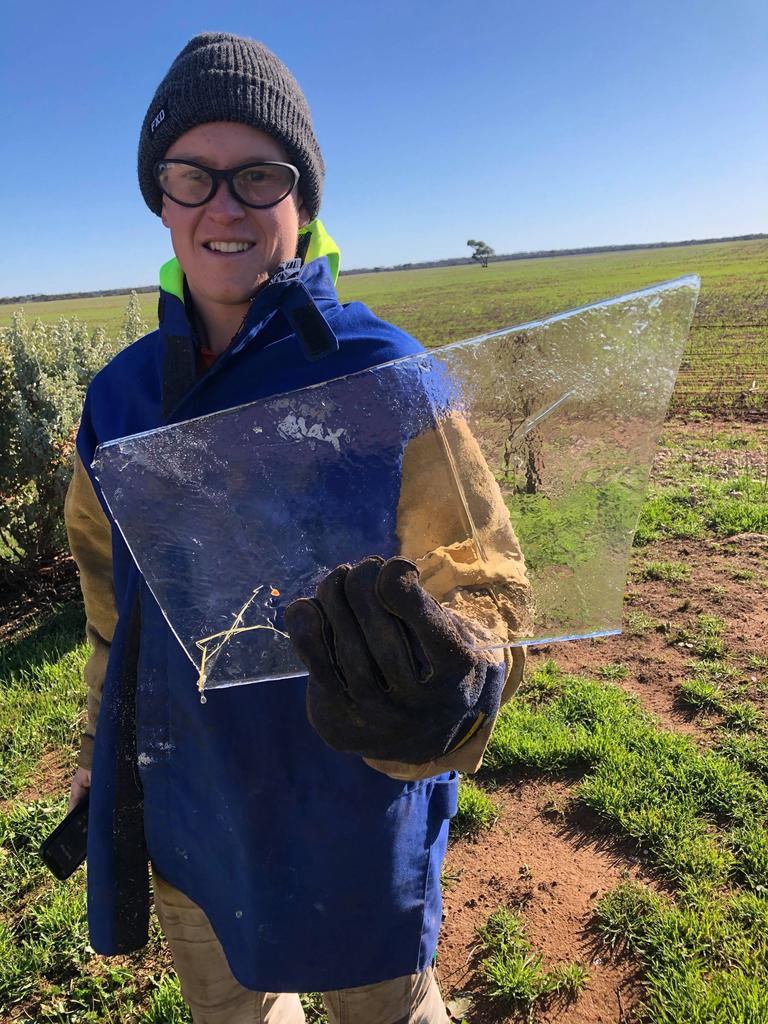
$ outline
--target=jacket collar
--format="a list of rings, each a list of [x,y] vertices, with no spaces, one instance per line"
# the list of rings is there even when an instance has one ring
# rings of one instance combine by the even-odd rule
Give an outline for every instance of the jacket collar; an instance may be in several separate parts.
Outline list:
[[[217,373],[246,346],[262,347],[289,335],[296,336],[306,360],[315,361],[339,350],[339,341],[324,314],[339,305],[326,257],[321,257],[302,267],[301,260],[293,259],[281,264],[266,284],[253,298],[243,322],[229,346],[203,378],[197,378],[194,327],[183,299],[177,295],[161,289],[158,313],[160,333],[163,338],[162,404],[165,423],[178,408],[183,399],[212,375]],[[185,287],[182,276],[182,296]]]
[[[280,306],[288,288],[297,282],[301,284],[315,304],[325,308],[338,302],[328,256],[320,256],[303,265],[299,259],[288,260],[281,264],[269,280],[252,299],[238,335],[249,334],[271,312]],[[195,339],[195,332],[185,300],[185,277],[175,257],[162,266],[160,272],[160,296],[158,308],[159,327],[162,334]]]

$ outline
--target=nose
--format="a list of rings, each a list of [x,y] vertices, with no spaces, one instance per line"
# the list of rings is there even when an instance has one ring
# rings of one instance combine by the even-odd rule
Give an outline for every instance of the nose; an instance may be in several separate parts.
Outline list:
[[[218,184],[218,188],[206,205],[207,214],[223,222],[231,222],[242,218],[245,214],[245,208],[232,193],[227,182],[222,180]]]

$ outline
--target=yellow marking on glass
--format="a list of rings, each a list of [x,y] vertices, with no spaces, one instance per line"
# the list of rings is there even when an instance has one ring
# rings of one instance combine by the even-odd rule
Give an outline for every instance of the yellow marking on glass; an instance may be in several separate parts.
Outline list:
[[[207,646],[201,647],[202,654],[197,687],[199,692],[202,694],[204,689],[205,679],[205,670],[207,658]]]
[[[246,613],[257,596],[265,588],[261,584],[252,593],[232,623],[227,629],[195,641],[195,645],[201,652],[201,663],[198,676],[197,685],[198,691],[202,694],[205,686],[206,678],[206,666],[209,660],[215,658],[232,637],[244,633],[256,630],[267,630],[288,639],[288,634],[278,629],[270,623],[247,626],[242,626],[241,623]],[[279,596],[280,592],[276,588],[270,587],[270,596]],[[218,642],[209,651],[209,645]]]

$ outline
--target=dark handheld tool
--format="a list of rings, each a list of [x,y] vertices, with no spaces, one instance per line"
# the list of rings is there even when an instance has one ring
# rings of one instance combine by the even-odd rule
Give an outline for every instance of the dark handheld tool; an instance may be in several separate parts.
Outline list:
[[[84,861],[86,857],[89,796],[85,796],[44,841],[40,848],[40,856],[47,866],[59,880],[66,880]]]

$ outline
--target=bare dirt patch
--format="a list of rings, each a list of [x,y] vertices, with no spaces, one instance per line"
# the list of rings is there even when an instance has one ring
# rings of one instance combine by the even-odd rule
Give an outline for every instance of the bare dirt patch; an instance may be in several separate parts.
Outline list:
[[[628,677],[612,681],[637,696],[663,726],[699,737],[706,736],[718,719],[706,718],[680,703],[677,686],[691,673],[691,663],[698,657],[688,642],[677,639],[683,630],[693,628],[699,614],[716,615],[725,621],[723,637],[729,662],[741,670],[743,681],[752,683],[748,698],[768,712],[768,697],[762,683],[768,673],[749,667],[749,656],[768,651],[768,536],[756,534],[744,534],[724,540],[668,541],[635,552],[625,611],[623,635],[593,641],[552,645],[532,651],[532,664],[542,657],[552,657],[563,671],[599,677],[600,669],[614,662],[629,668]],[[652,560],[683,563],[690,568],[690,581],[675,584],[638,578],[644,564]],[[649,621],[637,632],[638,612]]]
[[[446,998],[469,992],[474,1002],[466,1017],[474,1024],[520,1021],[513,1011],[506,1015],[498,1003],[483,997],[473,953],[476,929],[500,906],[522,910],[531,943],[544,954],[546,966],[578,960],[588,968],[590,978],[586,989],[570,1004],[557,1002],[537,1013],[536,1020],[550,1024],[593,1024],[620,1021],[619,998],[625,1013],[639,997],[639,986],[629,961],[614,961],[589,929],[596,901],[624,879],[649,879],[632,846],[617,841],[564,809],[577,776],[573,774],[552,780],[529,779],[503,787],[494,794],[503,809],[497,826],[475,841],[452,844],[445,862],[444,925],[438,952],[439,979]]]

